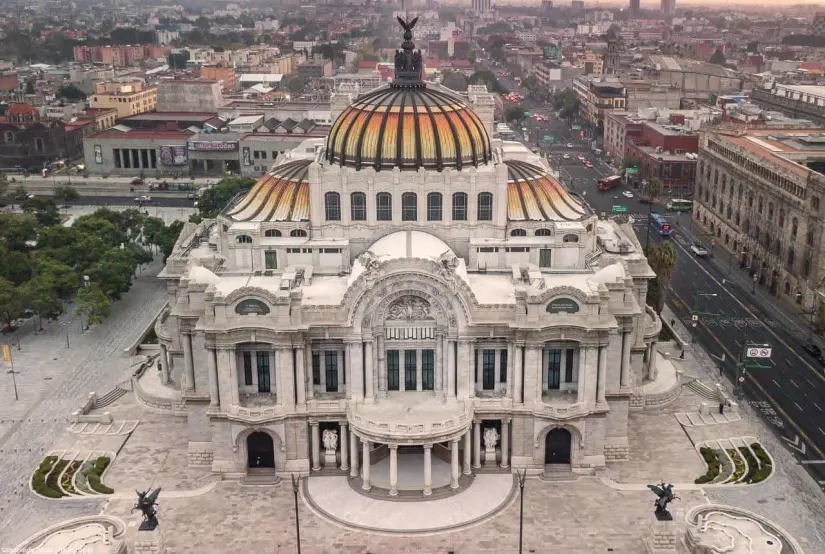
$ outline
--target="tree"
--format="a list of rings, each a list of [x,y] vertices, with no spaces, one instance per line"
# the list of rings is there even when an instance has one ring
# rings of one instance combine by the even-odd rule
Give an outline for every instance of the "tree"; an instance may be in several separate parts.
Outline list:
[[[85,92],[84,92],[75,85],[70,83],[71,84],[63,85],[56,90],[56,97],[65,99],[71,101],[81,101],[86,100],[87,96]]]
[[[24,200],[21,205],[24,212],[29,213],[33,213],[38,223],[43,226],[57,225],[60,221],[59,216],[59,211],[54,200],[40,197],[32,197]]]
[[[6,174],[0,171],[0,199],[5,197],[8,191],[8,180]]]
[[[97,283],[92,283],[91,285],[82,289],[78,294],[76,298],[76,304],[78,309],[85,313],[88,325],[102,322],[103,318],[107,317],[112,303],[110,299],[101,289]]]
[[[29,196],[27,189],[22,185],[18,185],[15,190],[14,195],[14,199],[19,202],[25,201]]]
[[[7,279],[0,277],[0,317],[7,328],[13,331],[13,323],[14,319],[18,318],[22,313],[23,300],[19,290],[12,282]]]
[[[446,87],[459,92],[467,90],[468,82],[467,78],[462,73],[450,71],[446,71],[443,76],[441,84]]]
[[[10,250],[23,252],[28,249],[28,243],[37,239],[37,223],[33,216],[25,216],[21,217],[13,214],[2,214],[0,217],[0,238],[5,246]]]
[[[726,59],[721,47],[722,46],[718,46],[716,50],[710,59],[709,63],[722,66],[726,65]]]
[[[648,302],[650,305],[651,295],[653,301],[652,306],[660,314],[664,306],[666,291],[669,281],[675,271],[677,258],[675,250],[670,242],[663,242],[653,250],[649,250],[648,257],[648,262],[656,275],[655,288],[653,282],[648,290]]]
[[[38,277],[44,279],[50,283],[59,298],[68,299],[76,292],[80,282],[78,273],[71,267],[55,259],[44,256],[37,256],[35,270]]]
[[[77,201],[80,197],[79,193],[74,187],[67,185],[56,188],[54,192],[54,199],[62,200],[65,208],[68,208],[70,203]]]
[[[307,84],[307,78],[301,75],[295,75],[287,78],[282,81],[282,87],[284,87],[293,95],[299,95],[303,93],[305,89]],[[283,81],[287,81],[284,84]]]
[[[20,286],[25,307],[35,313],[40,318],[44,317],[51,318],[58,316],[62,311],[62,304],[54,288],[53,283],[44,277],[36,276]]]
[[[654,201],[663,192],[663,184],[657,179],[653,177],[644,187],[644,194],[648,203],[648,219],[650,218],[651,208]],[[645,248],[649,248],[650,230],[651,225],[647,224],[647,231]]]
[[[509,107],[505,112],[505,117],[506,121],[519,121],[523,120],[525,116],[524,111],[521,107],[517,106]]]
[[[475,64],[477,60],[477,55],[475,51],[476,50],[469,50],[467,58],[469,62]]]

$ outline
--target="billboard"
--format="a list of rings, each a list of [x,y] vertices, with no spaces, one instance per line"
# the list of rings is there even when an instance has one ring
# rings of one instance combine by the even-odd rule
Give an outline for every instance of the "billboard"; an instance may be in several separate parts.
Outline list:
[[[183,166],[188,164],[188,153],[186,147],[179,145],[160,146],[160,154],[161,164],[165,166]]]
[[[188,141],[188,151],[207,152],[229,152],[238,151],[239,147],[239,143],[236,141]]]
[[[102,146],[100,145],[94,145],[94,159],[96,164],[103,164]]]
[[[253,165],[253,164],[250,147],[246,146],[244,146],[242,150],[242,154],[243,164],[247,166],[249,166]]]

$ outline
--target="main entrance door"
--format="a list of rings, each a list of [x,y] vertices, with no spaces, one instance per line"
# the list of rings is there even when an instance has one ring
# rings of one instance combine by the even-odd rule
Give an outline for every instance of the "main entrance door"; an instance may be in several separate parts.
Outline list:
[[[274,447],[272,438],[267,433],[261,432],[253,432],[247,437],[248,468],[274,468]]]
[[[571,436],[570,432],[562,428],[555,428],[547,434],[545,442],[545,464],[569,464],[571,461]]]

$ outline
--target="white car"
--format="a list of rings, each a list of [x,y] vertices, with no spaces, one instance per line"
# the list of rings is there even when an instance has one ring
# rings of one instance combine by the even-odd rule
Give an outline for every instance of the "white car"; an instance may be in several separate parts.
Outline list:
[[[137,197],[135,199],[136,202],[150,202],[152,197],[144,195],[143,196]]]
[[[708,255],[708,252],[700,242],[694,242],[691,246],[691,250],[696,257],[704,257]]]
[[[623,191],[622,194],[625,197],[631,199],[634,197],[633,193],[630,191]]]
[[[567,143],[566,147],[569,148],[573,148],[574,145],[571,143]]]
[[[563,157],[563,159],[568,160],[570,159],[570,155],[568,154],[564,154]]]

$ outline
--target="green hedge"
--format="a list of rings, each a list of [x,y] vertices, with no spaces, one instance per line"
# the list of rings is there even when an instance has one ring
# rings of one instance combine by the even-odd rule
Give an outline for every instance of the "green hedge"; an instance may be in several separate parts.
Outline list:
[[[74,461],[70,463],[68,468],[63,475],[61,479],[61,484],[62,490],[71,495],[76,495],[77,492],[72,485],[72,478],[75,473],[82,463],[78,461]]]
[[[47,476],[58,461],[57,456],[47,456],[40,464],[33,474],[32,479],[32,488],[36,493],[49,498],[61,498],[66,495],[60,491],[56,486],[57,480],[57,475],[47,480]],[[59,473],[58,469],[55,473]]]
[[[765,480],[772,474],[772,460],[762,446],[758,443],[751,444],[751,448],[758,459],[760,468],[750,476],[748,483],[757,483]]]
[[[719,476],[721,465],[718,456],[714,450],[708,447],[700,447],[700,453],[704,459],[708,467],[707,472],[695,480],[695,484],[700,484],[709,483],[715,480]]]
[[[746,467],[744,462],[742,458],[739,454],[736,449],[728,449],[727,452],[733,461],[734,465],[734,469],[733,473],[729,479],[724,483],[734,483],[740,480],[745,473]]]
[[[115,491],[108,487],[101,482],[101,476],[110,463],[110,459],[107,457],[99,457],[88,475],[88,483],[90,488],[94,491],[100,494],[111,494]]]
[[[739,450],[747,462],[748,466],[748,470],[745,476],[744,483],[750,483],[752,479],[756,473],[759,469],[758,463],[756,459],[750,450],[746,447],[738,447]]]

